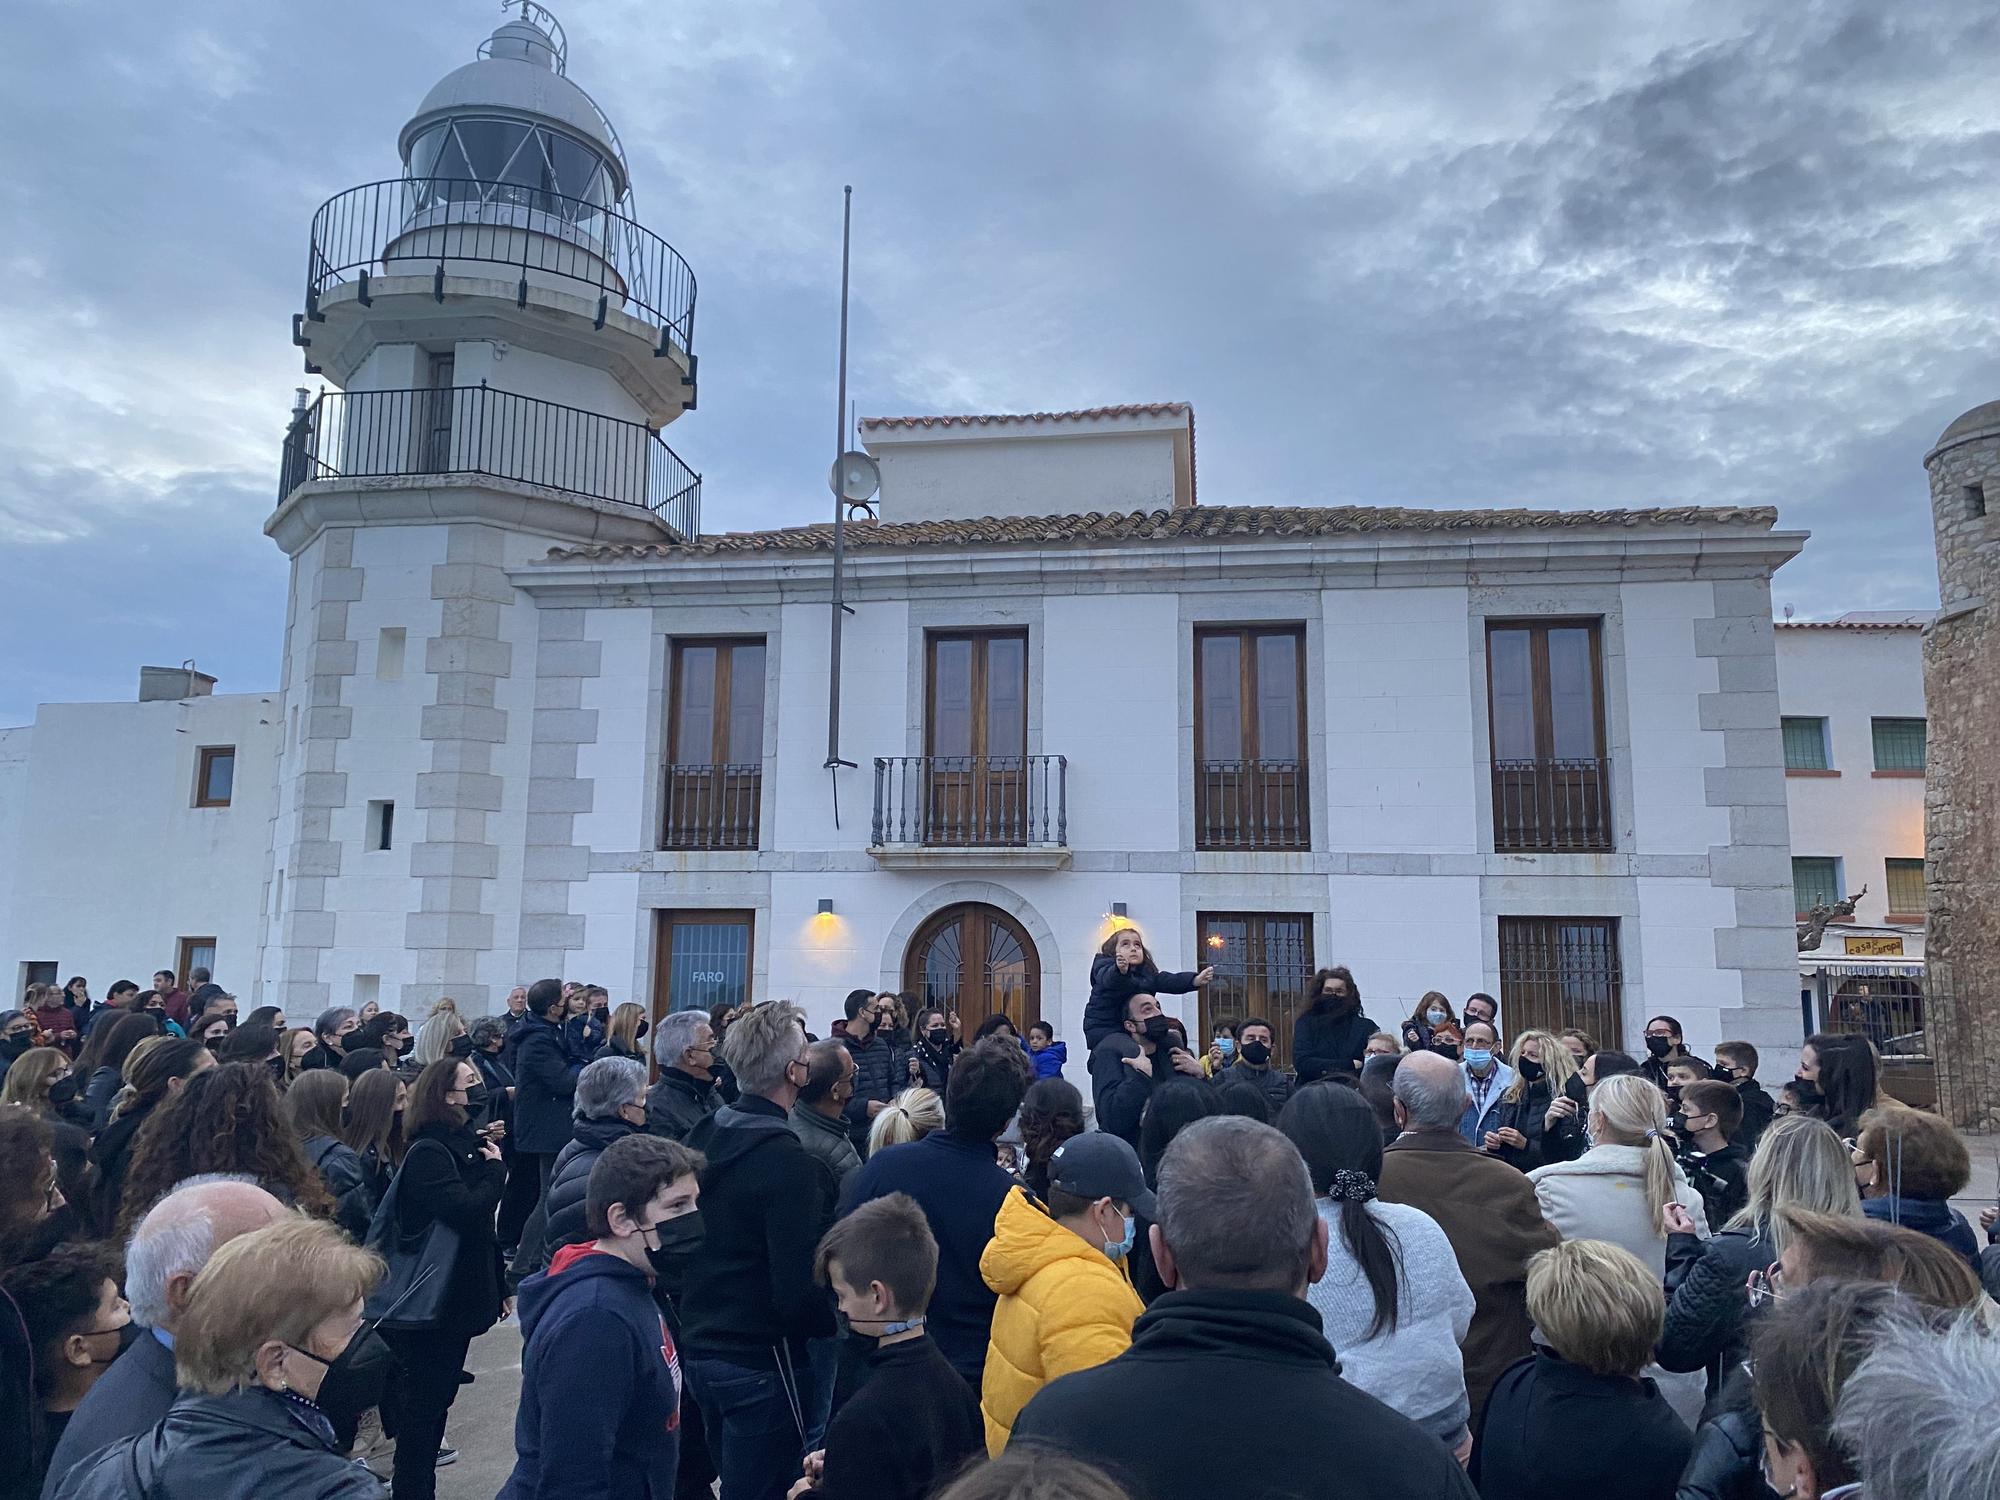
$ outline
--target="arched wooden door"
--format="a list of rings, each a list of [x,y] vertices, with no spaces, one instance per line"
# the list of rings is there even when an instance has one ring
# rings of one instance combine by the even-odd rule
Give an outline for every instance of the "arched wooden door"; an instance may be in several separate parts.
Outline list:
[[[958,1012],[968,1042],[979,1024],[993,1014],[1005,1014],[1019,1033],[1041,1018],[1039,957],[1032,941],[1020,924],[999,909],[982,904],[964,904],[943,909],[926,921],[913,938],[904,960],[904,987],[918,995],[920,1003]]]

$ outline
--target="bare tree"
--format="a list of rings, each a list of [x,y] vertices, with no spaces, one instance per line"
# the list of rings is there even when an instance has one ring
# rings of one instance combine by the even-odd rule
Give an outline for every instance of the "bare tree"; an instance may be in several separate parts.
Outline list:
[[[1821,946],[1826,927],[1836,919],[1853,916],[1859,901],[1868,893],[1865,884],[1861,891],[1834,903],[1821,903],[1814,906],[1804,921],[1798,922],[1796,931],[1798,952],[1816,951]]]

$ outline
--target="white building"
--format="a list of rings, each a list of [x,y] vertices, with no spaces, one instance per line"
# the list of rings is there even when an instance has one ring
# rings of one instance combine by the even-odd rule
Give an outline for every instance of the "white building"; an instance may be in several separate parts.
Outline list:
[[[1808,1029],[1864,1029],[1886,1051],[1894,1038],[1922,1031],[1925,880],[1923,632],[1933,613],[1850,612],[1830,621],[1781,621],[1777,627],[1777,661],[1797,912],[1859,894],[1854,914],[1830,925],[1819,948],[1800,954],[1802,1020]]]
[[[1576,1024],[1631,1045],[1650,1012],[1677,1014],[1695,1047],[1744,1036],[1785,1062],[1799,1027],[1770,575],[1804,544],[1763,509],[1561,512],[1254,507],[1197,503],[1193,412],[1178,403],[1057,414],[867,420],[861,438],[883,468],[879,519],[849,526],[839,767],[828,769],[832,527],[699,535],[697,483],[657,435],[694,403],[693,275],[665,243],[618,212],[628,178],[610,124],[564,76],[559,35],[517,19],[426,99],[402,133],[403,177],[335,196],[314,219],[312,274],[294,336],[331,389],[292,428],[271,536],[293,561],[281,705],[235,737],[237,786],[275,798],[252,893],[238,889],[247,849],[187,894],[231,910],[147,915],[146,953],[177,935],[216,936],[218,973],[299,1015],[367,997],[415,1013],[446,993],[476,1014],[518,982],[559,972],[665,1007],[795,996],[823,1032],[850,987],[914,988],[954,1003],[970,1024],[995,1010],[1054,1021],[1079,1071],[1089,958],[1116,921],[1136,921],[1164,965],[1222,972],[1189,1020],[1293,1012],[1316,965],[1349,964],[1377,1021],[1393,1025],[1426,989],[1500,994],[1507,1026]],[[104,973],[134,910],[53,913],[17,872],[0,939],[9,955]],[[64,839],[60,882],[120,854],[169,879],[119,815],[137,773],[101,782],[103,844]],[[43,799],[44,724],[98,709],[47,710],[3,788],[25,840],[61,823]]]

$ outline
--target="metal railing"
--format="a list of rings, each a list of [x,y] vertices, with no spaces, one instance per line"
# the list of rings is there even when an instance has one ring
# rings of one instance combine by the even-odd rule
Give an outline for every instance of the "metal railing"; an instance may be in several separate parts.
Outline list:
[[[1297,761],[1255,760],[1210,760],[1196,762],[1195,848],[1206,851],[1270,851],[1303,850],[1310,848],[1306,767]]]
[[[760,764],[667,765],[664,772],[662,849],[691,851],[756,850],[759,844],[762,768]]]
[[[398,179],[369,183],[335,195],[319,207],[312,223],[305,316],[317,322],[323,297],[333,287],[355,282],[365,305],[371,276],[435,274],[439,299],[447,263],[479,263],[508,267],[518,275],[518,299],[525,306],[531,278],[554,277],[595,298],[598,327],[612,309],[657,328],[657,354],[676,346],[691,357],[696,288],[693,271],[671,245],[635,221],[599,203],[534,187],[466,178]]]
[[[1495,852],[1575,852],[1610,851],[1613,847],[1609,762],[1597,759],[1495,759],[1492,770]]]
[[[1498,927],[1501,1012],[1510,1036],[1532,1028],[1555,1032],[1568,1028],[1582,1029],[1604,1047],[1618,1047],[1624,1035],[1622,1012],[1622,969],[1616,919],[1547,917],[1500,917]]]
[[[488,475],[648,509],[689,539],[699,534],[700,479],[652,429],[642,424],[481,386],[323,393],[295,419],[285,438],[279,494],[280,503],[299,485],[310,480],[466,473]]]
[[[1066,756],[1029,756],[900,757],[876,759],[872,839],[876,847],[1062,847],[1067,845]]]

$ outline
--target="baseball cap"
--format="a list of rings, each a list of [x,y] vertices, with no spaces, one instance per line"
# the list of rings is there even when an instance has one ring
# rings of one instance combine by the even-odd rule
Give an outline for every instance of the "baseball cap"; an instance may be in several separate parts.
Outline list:
[[[1092,1130],[1067,1138],[1050,1159],[1049,1179],[1051,1187],[1085,1199],[1111,1198],[1129,1206],[1137,1215],[1152,1220],[1158,1215],[1155,1194],[1146,1186],[1138,1155],[1124,1139],[1101,1130]]]

